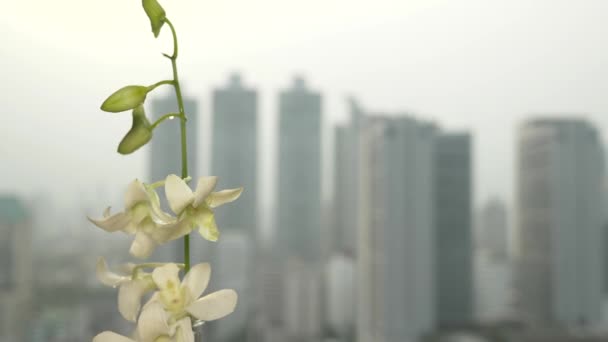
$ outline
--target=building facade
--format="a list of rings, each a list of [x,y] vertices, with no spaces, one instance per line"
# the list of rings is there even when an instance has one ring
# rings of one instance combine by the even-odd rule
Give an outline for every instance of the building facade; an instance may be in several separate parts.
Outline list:
[[[602,189],[604,173],[604,153],[597,130],[586,121],[574,119],[537,119],[524,123],[518,131],[517,152],[517,219],[515,245],[517,299],[516,304],[521,317],[539,325],[581,325],[592,324],[600,320],[602,297],[603,262],[602,227],[604,217]]]
[[[233,315],[215,324],[213,330],[215,341],[246,341],[252,324],[254,299],[253,293],[256,263],[254,259],[257,237],[259,205],[257,177],[258,161],[257,153],[258,129],[258,102],[257,92],[244,86],[239,75],[235,74],[230,77],[228,85],[213,92],[212,110],[213,120],[211,168],[211,174],[219,176],[218,189],[244,187],[244,191],[238,200],[225,206],[217,208],[215,212],[216,218],[221,231],[221,248],[214,248],[212,258],[214,271],[213,284],[217,284],[218,288],[233,287],[239,294],[239,305]]]
[[[433,182],[435,126],[407,118],[368,117],[361,132],[360,186],[358,254],[357,267],[357,340],[381,342],[413,342],[433,329],[435,317],[434,262],[434,189]]]
[[[447,328],[470,324],[473,318],[473,281],[472,204],[472,165],[471,138],[470,134],[447,134],[443,133],[437,135],[435,143],[434,159],[435,243],[435,261],[436,305],[437,323],[439,328]]]

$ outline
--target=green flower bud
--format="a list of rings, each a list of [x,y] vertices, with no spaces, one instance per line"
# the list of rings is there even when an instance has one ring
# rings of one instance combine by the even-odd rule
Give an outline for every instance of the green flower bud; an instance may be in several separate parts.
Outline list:
[[[142,0],[142,4],[145,11],[150,20],[153,34],[157,38],[164,23],[165,15],[165,11],[160,5],[157,0]]]
[[[148,92],[148,87],[136,85],[131,85],[122,88],[115,92],[106,99],[101,106],[101,110],[108,112],[115,112],[113,113],[121,112],[135,108],[144,102]]]
[[[152,137],[152,133],[151,126],[145,114],[143,105],[139,105],[132,111],[132,127],[119,144],[118,149],[118,153],[123,154],[123,155],[132,153],[149,142]]]

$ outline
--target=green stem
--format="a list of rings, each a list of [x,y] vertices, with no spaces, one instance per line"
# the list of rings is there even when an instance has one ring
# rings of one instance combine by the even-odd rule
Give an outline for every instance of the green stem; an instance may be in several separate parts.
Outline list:
[[[152,85],[148,86],[148,92],[152,91],[153,90],[159,86],[162,85],[166,84],[170,85],[174,84],[174,81],[172,80],[162,80],[164,81],[160,81]]]
[[[186,123],[187,119],[184,108],[182,95],[179,80],[176,61],[178,56],[178,43],[175,29],[172,23],[165,17],[165,21],[171,29],[174,43],[174,47],[173,54],[170,58],[173,72],[173,83],[177,99],[180,118],[181,145],[182,171],[182,179],[188,178],[187,140],[186,137]],[[185,272],[188,272],[190,268],[190,245],[189,234],[184,237],[184,256]]]
[[[152,124],[150,128],[151,130],[155,129],[158,125],[167,119],[172,119],[176,117],[180,117],[181,114],[179,113],[169,113],[162,116]]]

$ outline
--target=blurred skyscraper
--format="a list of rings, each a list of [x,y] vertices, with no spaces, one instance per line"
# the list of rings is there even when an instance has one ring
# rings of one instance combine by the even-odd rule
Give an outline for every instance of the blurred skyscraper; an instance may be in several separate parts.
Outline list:
[[[360,127],[363,114],[363,110],[354,99],[349,99],[350,113],[349,121],[335,127],[334,152],[334,189],[331,214],[331,224],[327,235],[325,271],[324,302],[324,333],[341,341],[350,341],[354,339],[355,331],[356,305],[356,276],[355,272],[358,237],[359,218],[357,214],[359,198],[360,140]]]
[[[498,199],[492,199],[486,203],[479,212],[478,217],[478,225],[477,230],[478,236],[478,247],[493,258],[500,260],[504,260],[508,258],[509,252],[509,233],[507,224],[507,210],[505,204]]]
[[[435,263],[436,303],[437,325],[442,328],[449,328],[470,323],[473,317],[473,257],[471,206],[472,200],[472,169],[471,138],[469,134],[440,134],[436,136],[435,151],[434,178],[435,222]]]
[[[572,119],[537,119],[526,122],[519,130],[517,145],[517,226],[515,242],[515,255],[517,267],[518,310],[531,322],[542,324],[591,324],[599,321],[602,301],[603,261],[602,230],[603,218],[602,188],[604,173],[604,152],[596,129],[587,121]]]
[[[434,328],[435,314],[435,273],[433,268],[435,255],[434,232],[434,146],[436,129],[433,125],[408,118],[369,117],[365,121],[361,138],[361,181],[359,210],[360,224],[358,254],[357,340],[380,342],[412,342]]]
[[[493,322],[513,318],[513,296],[514,292],[513,269],[509,253],[508,242],[507,210],[505,205],[501,200],[494,198],[483,205],[477,215],[476,239],[477,243],[474,249],[475,265],[474,277],[475,281],[475,315],[478,320],[484,322]]]
[[[314,341],[320,339],[321,311],[319,299],[321,280],[321,133],[322,118],[320,94],[308,89],[303,79],[296,78],[291,88],[281,92],[279,101],[278,164],[276,243],[276,247],[283,262],[282,283],[285,296],[282,318],[286,336],[285,341]]]
[[[278,176],[277,221],[277,237],[279,244],[278,248],[285,254],[308,260],[318,260],[321,252],[321,229],[320,225],[321,207],[321,98],[320,94],[307,89],[305,82],[302,78],[295,78],[292,88],[281,92],[279,102]]]
[[[218,189],[233,188],[243,186],[244,191],[239,199],[235,202],[216,209],[216,218],[221,231],[220,248],[214,249],[215,253],[213,258],[214,282],[223,288],[234,288],[239,294],[239,304],[234,314],[214,324],[215,341],[245,341],[248,320],[252,320],[253,289],[256,272],[254,255],[256,246],[258,215],[260,210],[257,189],[257,163],[258,113],[257,94],[255,90],[244,88],[239,75],[235,74],[230,79],[226,88],[215,90],[213,94],[213,129],[211,174],[219,176]]]
[[[28,328],[27,324],[31,314],[31,304],[33,287],[32,260],[32,232],[30,212],[16,196],[8,195],[0,195],[0,341],[23,341]]]
[[[359,152],[360,146],[360,128],[363,111],[354,99],[350,99],[350,122],[335,127],[334,164],[334,194],[333,198],[334,214],[332,232],[330,239],[330,249],[332,253],[340,253],[351,257],[356,254],[357,246],[357,233],[359,216],[352,214],[358,212],[359,189],[357,185],[359,181],[360,156]]]
[[[154,182],[165,179],[170,174],[181,176],[181,166],[180,119],[167,120],[156,127],[153,137],[149,144],[149,171],[147,182]],[[198,125],[199,121],[198,102],[191,98],[184,98],[184,109],[188,118],[187,131],[188,164],[189,174],[195,181],[189,185],[196,184],[196,179],[200,176],[197,163],[199,159],[198,138],[199,129]],[[163,98],[150,100],[151,104],[147,109],[152,121],[167,113],[177,113],[178,109],[175,94],[172,90]],[[155,252],[152,257],[156,260],[170,261],[183,260],[183,248],[179,241],[160,246]],[[204,259],[196,255],[197,247],[201,239],[195,238],[191,240],[192,261]],[[160,197],[164,198],[164,188],[160,186],[158,190]],[[164,210],[169,210],[168,206],[164,206]]]

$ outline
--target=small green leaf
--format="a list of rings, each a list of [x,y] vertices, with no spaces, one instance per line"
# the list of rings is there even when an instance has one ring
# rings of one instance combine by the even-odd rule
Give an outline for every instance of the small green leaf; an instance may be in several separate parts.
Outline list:
[[[122,88],[115,92],[106,99],[101,106],[101,110],[108,112],[121,112],[135,108],[144,102],[148,91],[148,87],[136,85],[131,85]]]
[[[152,133],[151,126],[145,114],[143,105],[139,105],[132,111],[132,127],[119,144],[117,152],[124,155],[132,153],[149,142],[152,137]]]
[[[145,11],[150,20],[153,34],[157,38],[164,23],[165,15],[166,15],[164,9],[160,5],[157,0],[142,0],[142,4]]]

